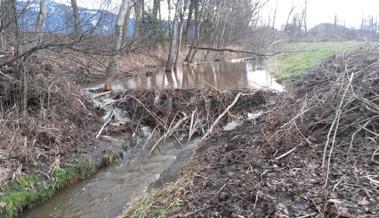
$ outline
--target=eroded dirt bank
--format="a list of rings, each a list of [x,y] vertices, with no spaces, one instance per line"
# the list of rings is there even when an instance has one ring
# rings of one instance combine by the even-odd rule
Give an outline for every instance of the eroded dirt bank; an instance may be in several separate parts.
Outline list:
[[[125,217],[254,217],[379,217],[379,156],[378,152],[379,104],[378,91],[379,85],[379,51],[375,49],[360,49],[344,56],[332,57],[291,84],[288,93],[284,94],[281,101],[264,114],[258,121],[245,123],[242,127],[232,131],[219,133],[200,145],[195,158],[183,173],[183,177],[176,182],[143,198],[137,199],[132,209],[125,213]]]

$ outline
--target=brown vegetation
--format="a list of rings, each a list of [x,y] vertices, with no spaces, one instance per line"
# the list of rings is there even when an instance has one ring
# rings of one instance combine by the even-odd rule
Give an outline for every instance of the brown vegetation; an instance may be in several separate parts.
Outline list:
[[[46,172],[53,169],[53,164],[57,161],[64,161],[71,152],[78,149],[87,135],[91,133],[91,130],[97,126],[96,115],[90,111],[89,105],[81,95],[78,87],[72,80],[73,73],[67,75],[59,72],[63,72],[47,62],[39,63],[40,59],[36,55],[34,64],[25,63],[24,68],[27,72],[27,87],[17,79],[18,65],[8,65],[6,74],[10,77],[1,76],[0,89],[1,106],[0,129],[0,147],[3,157],[1,160],[1,167],[10,173],[7,177],[4,177],[2,183],[11,178],[15,178],[23,172],[27,172],[38,169]]]
[[[15,64],[6,66],[6,71],[1,71],[0,80],[0,150],[1,158],[0,163],[1,178],[0,187],[7,181],[24,173],[30,173],[35,170],[40,171],[47,175],[56,166],[53,164],[65,164],[74,156],[84,151],[89,139],[94,137],[96,131],[101,127],[98,113],[94,110],[88,100],[82,94],[81,90],[87,85],[103,79],[105,66],[103,62],[104,56],[84,54],[67,49],[53,49],[38,52],[32,55],[29,62],[24,63],[22,67]],[[154,67],[161,66],[164,61],[162,47],[158,46],[151,49],[151,55],[146,55],[148,48],[142,49],[119,59],[119,74],[137,73],[148,67]],[[27,71],[27,87],[17,79],[23,70]],[[25,112],[23,106],[26,102],[26,108]],[[22,99],[26,95],[26,101]],[[10,57],[6,55],[3,59]]]
[[[378,146],[379,112],[378,91],[378,58],[379,53],[377,49],[356,51],[346,56],[334,57],[307,73],[292,84],[293,91],[288,92],[277,105],[265,113],[264,117],[260,118],[258,124],[251,122],[234,131],[220,134],[206,141],[186,171],[183,179],[166,193],[157,194],[152,201],[146,217],[152,217],[155,208],[169,208],[173,198],[181,206],[170,210],[170,216],[179,217],[376,217],[379,212]]]

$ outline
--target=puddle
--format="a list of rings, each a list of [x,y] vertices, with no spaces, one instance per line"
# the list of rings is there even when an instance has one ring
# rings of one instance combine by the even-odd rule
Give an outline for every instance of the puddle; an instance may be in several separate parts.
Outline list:
[[[114,83],[112,87],[116,90],[135,89],[162,90],[163,89],[182,89],[203,88],[220,89],[218,90],[245,88],[263,89],[262,88],[270,89],[281,92],[285,89],[272,77],[270,73],[262,69],[257,65],[247,62],[220,62],[218,63],[204,63],[199,65],[191,66],[187,65],[180,68],[176,71],[169,72],[161,71],[156,73],[132,77],[134,78],[121,79]]]

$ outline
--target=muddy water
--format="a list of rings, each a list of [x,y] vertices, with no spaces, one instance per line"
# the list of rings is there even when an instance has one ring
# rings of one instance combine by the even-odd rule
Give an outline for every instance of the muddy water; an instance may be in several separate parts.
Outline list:
[[[150,154],[149,150],[158,136],[151,138],[151,131],[144,131],[145,134],[134,148],[126,153],[124,160],[117,164],[99,172],[92,178],[72,187],[64,189],[53,198],[44,204],[25,213],[24,217],[32,218],[113,218],[121,214],[135,197],[147,192],[152,185],[160,185],[175,178],[178,173],[193,154],[196,146],[195,142],[182,145],[175,142],[164,142],[159,146],[160,150]],[[283,92],[283,87],[275,81],[269,73],[250,63],[214,63],[194,66],[186,66],[174,72],[166,72],[162,71],[157,73],[136,76],[132,78],[118,79],[114,84],[113,88],[122,91],[128,89],[144,89],[155,90],[179,88],[183,89],[202,88],[209,88],[222,90],[239,88],[270,89]],[[117,122],[128,122],[128,117],[125,117],[123,111],[118,111],[110,106],[113,99],[108,96],[94,100],[93,104],[103,109],[109,116],[105,115],[103,121],[113,114]],[[94,94],[87,91],[86,95],[91,98]]]
[[[113,87],[121,90],[128,89],[139,89],[139,88],[151,90],[170,89],[181,89],[204,88],[211,88],[220,90],[242,88],[251,88],[258,89],[267,88],[282,92],[284,87],[277,83],[270,73],[266,71],[259,65],[247,62],[246,63],[230,62],[220,62],[218,63],[208,63],[192,66],[184,66],[175,71],[170,72],[160,71],[156,73],[140,75],[133,78],[121,79],[115,82]]]
[[[150,185],[157,183],[161,180],[165,182],[170,181],[193,154],[195,143],[193,143],[182,146],[177,143],[170,142],[160,146],[160,152],[156,151],[151,155],[147,148],[130,151],[126,154],[125,161],[116,166],[103,170],[92,178],[77,185],[63,190],[52,199],[40,206],[26,213],[23,217],[32,218],[46,218],[50,217],[59,218],[114,218],[121,214],[131,201],[134,198],[148,191]],[[170,169],[169,173],[166,169]]]

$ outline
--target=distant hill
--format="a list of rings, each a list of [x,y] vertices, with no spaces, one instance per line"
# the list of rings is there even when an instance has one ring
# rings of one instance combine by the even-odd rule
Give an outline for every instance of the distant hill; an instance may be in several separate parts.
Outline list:
[[[45,23],[45,31],[50,32],[62,32],[67,33],[73,31],[73,18],[72,7],[59,3],[52,0],[48,0],[47,8],[48,7],[46,20]],[[117,15],[105,10],[96,10],[85,8],[79,8],[82,26],[83,31],[87,32],[94,31],[97,33],[112,33],[114,30],[114,26]],[[21,30],[26,31],[35,31],[35,25],[39,10],[39,1],[34,1],[32,2],[19,0],[21,1],[17,1],[17,9],[19,16],[18,22]],[[132,18],[129,21],[129,36],[133,33],[135,22]]]
[[[344,40],[377,40],[378,38],[378,34],[371,31],[357,29],[349,28],[346,27],[341,25],[337,25],[329,23],[322,23],[312,28],[309,32],[309,37],[311,37],[315,39],[313,40],[320,41],[324,41],[337,40],[335,41]]]

